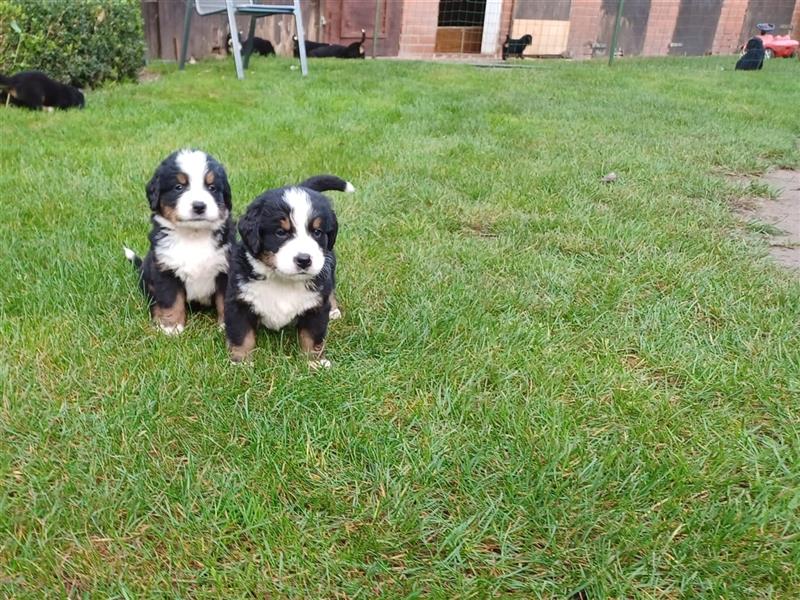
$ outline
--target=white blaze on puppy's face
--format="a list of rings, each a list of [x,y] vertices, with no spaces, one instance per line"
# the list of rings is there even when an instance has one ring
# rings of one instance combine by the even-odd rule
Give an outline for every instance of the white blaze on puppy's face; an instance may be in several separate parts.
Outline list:
[[[319,274],[325,263],[325,256],[319,242],[313,238],[309,229],[312,218],[312,204],[307,192],[299,188],[290,188],[284,192],[283,199],[290,208],[290,213],[289,217],[292,225],[292,237],[285,242],[275,254],[275,268],[280,274],[296,278],[305,278],[310,279]]]
[[[186,177],[186,182],[183,192],[177,202],[175,208],[180,226],[199,229],[211,228],[217,225],[221,217],[219,208],[214,197],[207,189],[206,177],[208,166],[207,155],[201,151],[184,150],[177,155],[176,160],[177,166]]]

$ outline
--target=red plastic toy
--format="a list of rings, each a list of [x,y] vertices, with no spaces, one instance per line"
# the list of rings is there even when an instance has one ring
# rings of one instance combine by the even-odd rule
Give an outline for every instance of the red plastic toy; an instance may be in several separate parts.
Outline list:
[[[765,53],[765,58],[781,57],[786,58],[794,56],[800,43],[798,40],[791,39],[789,35],[772,35],[775,28],[773,24],[767,23],[760,23],[756,26],[759,30],[759,35],[757,37],[761,39],[764,45]]]

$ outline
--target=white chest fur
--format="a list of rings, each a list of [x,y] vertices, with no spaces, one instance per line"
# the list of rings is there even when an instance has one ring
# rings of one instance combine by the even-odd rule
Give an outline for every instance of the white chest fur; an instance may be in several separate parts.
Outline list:
[[[227,272],[227,245],[218,248],[211,230],[189,230],[173,229],[167,231],[156,247],[156,257],[160,265],[173,271],[184,284],[188,301],[194,301],[204,304],[210,304],[215,290],[215,280],[220,273]]]
[[[287,325],[300,314],[321,304],[320,293],[306,289],[305,282],[286,281],[275,278],[269,278],[264,280],[254,280],[242,284],[240,288],[240,298],[249,304],[265,326],[270,329],[277,330]]]

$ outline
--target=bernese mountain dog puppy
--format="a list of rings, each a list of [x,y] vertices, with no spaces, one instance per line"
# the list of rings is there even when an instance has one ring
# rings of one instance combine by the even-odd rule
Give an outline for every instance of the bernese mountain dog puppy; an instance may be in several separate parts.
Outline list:
[[[758,70],[762,69],[765,57],[765,52],[763,42],[760,38],[756,37],[749,39],[745,48],[745,52],[738,60],[735,66],[735,70]]]
[[[323,46],[317,47],[307,52],[308,57],[317,58],[323,58],[330,57],[344,59],[365,59],[365,50],[363,46],[366,39],[365,29],[362,29],[362,37],[360,41],[354,42],[346,46],[335,44],[330,44]]]
[[[532,43],[532,37],[529,33],[518,39],[512,39],[508,34],[502,48],[502,59],[506,61],[509,56],[515,56],[521,59],[523,58],[523,53],[526,47]]]
[[[276,55],[276,54],[273,44],[268,40],[253,35],[253,52],[262,56]],[[226,51],[229,56],[232,52],[233,48],[232,43],[232,37],[229,32],[226,39]],[[239,38],[242,51],[243,53],[249,40],[242,41],[242,32],[239,32]]]
[[[306,55],[309,56],[312,51],[329,46],[330,44],[321,42],[317,42],[308,40],[305,40]],[[295,35],[293,38],[293,54],[294,58],[299,58],[299,45],[297,36]]]
[[[222,326],[224,311],[224,296],[227,283],[228,261],[227,252],[233,237],[231,214],[231,192],[226,173],[222,165],[211,156],[200,150],[183,149],[170,154],[158,167],[146,187],[146,193],[151,212],[150,250],[142,261],[130,248],[124,248],[125,256],[140,273],[140,285],[149,303],[151,316],[163,332],[170,335],[181,333],[185,328],[187,303],[205,306],[215,305],[219,322]]]
[[[350,183],[331,175],[321,175],[307,180],[298,185],[269,190],[254,199],[237,223],[241,241],[231,246],[229,275],[225,299],[225,329],[231,361],[238,362],[247,359],[256,344],[256,333],[259,323],[273,330],[279,330],[292,323],[296,325],[300,345],[314,368],[331,364],[324,357],[324,343],[331,314],[337,310],[330,304],[335,286],[336,257],[333,250],[338,231],[338,222],[330,200],[320,192],[331,190],[354,192]]]
[[[4,93],[7,99],[12,105],[24,107],[34,110],[55,109],[84,108],[85,100],[83,93],[75,87],[61,83],[52,79],[44,73],[39,71],[23,71],[9,77],[0,75],[0,88]]]

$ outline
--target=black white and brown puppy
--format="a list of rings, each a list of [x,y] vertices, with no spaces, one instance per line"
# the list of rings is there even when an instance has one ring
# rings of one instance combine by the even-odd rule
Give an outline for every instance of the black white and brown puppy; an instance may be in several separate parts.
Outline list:
[[[756,37],[749,39],[745,48],[745,52],[738,60],[735,66],[735,70],[758,70],[762,69],[765,56],[765,52],[763,42],[760,38]]]
[[[315,48],[308,52],[308,56],[314,58],[323,58],[330,57],[344,59],[365,59],[365,53],[364,45],[366,38],[365,29],[362,29],[362,37],[360,41],[354,42],[346,46],[335,44],[330,44]]]
[[[146,193],[151,213],[150,249],[142,261],[130,248],[124,248],[125,256],[139,270],[141,287],[149,302],[151,317],[166,334],[180,334],[185,328],[187,303],[216,307],[219,324],[223,324],[224,298],[227,281],[229,245],[233,238],[231,215],[231,192],[226,173],[222,165],[204,151],[185,149],[172,153],[160,164],[146,187]]]
[[[529,34],[525,34],[521,38],[513,39],[509,36],[507,36],[502,48],[502,59],[505,60],[510,56],[515,56],[521,59],[523,58],[523,53],[526,47],[532,44],[532,36]]]
[[[327,43],[305,40],[306,53],[308,57],[312,51],[332,45]],[[297,36],[295,35],[293,38],[293,55],[295,58],[299,58],[299,45]]]
[[[342,45],[317,42],[306,40],[305,43],[307,56],[317,58],[331,57],[349,59],[365,58],[365,51],[363,45],[366,39],[365,29],[362,29],[362,37],[360,41],[351,44],[347,46]],[[298,41],[295,35],[293,41],[293,53],[295,58],[299,57]]]
[[[276,55],[276,54],[273,44],[268,40],[253,35],[253,52],[262,56]],[[226,39],[226,51],[229,56],[232,52],[232,37],[229,32]],[[239,32],[239,38],[242,51],[244,51],[249,40],[242,41],[242,32]]]
[[[300,346],[314,367],[331,365],[324,357],[324,344],[332,309],[331,300],[335,285],[336,258],[333,250],[338,230],[338,223],[330,200],[320,192],[331,190],[350,192],[355,191],[351,184],[335,176],[324,175],[311,178],[298,185],[269,190],[254,199],[237,223],[241,240],[231,247],[229,277],[225,300],[225,330],[231,360],[238,362],[246,359],[254,348],[259,322],[271,330],[279,330],[292,323],[296,324]]]
[[[0,89],[7,95],[12,105],[24,107],[34,110],[53,109],[84,108],[85,100],[83,93],[75,87],[61,83],[52,79],[44,73],[39,71],[24,71],[8,77],[0,74]]]

